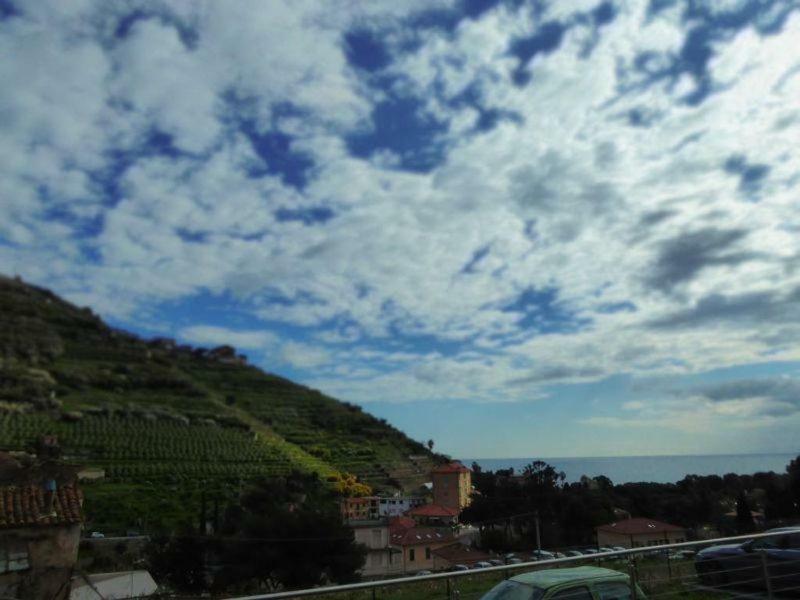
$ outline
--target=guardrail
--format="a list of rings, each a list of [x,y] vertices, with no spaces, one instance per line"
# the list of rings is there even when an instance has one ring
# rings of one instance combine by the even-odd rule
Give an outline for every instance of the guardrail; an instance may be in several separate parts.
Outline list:
[[[420,596],[397,596],[403,598],[439,598],[451,600],[466,600],[480,597],[496,583],[524,570],[569,567],[588,563],[623,561],[621,568],[618,564],[612,565],[629,576],[632,598],[637,599],[636,583],[645,588],[648,600],[670,597],[692,598],[687,593],[697,592],[704,600],[722,592],[721,598],[770,598],[781,599],[800,598],[800,587],[788,587],[781,585],[787,576],[800,578],[800,550],[796,561],[782,561],[780,574],[770,572],[764,552],[760,552],[761,562],[758,576],[741,579],[730,575],[741,570],[753,571],[753,567],[708,570],[700,574],[694,570],[694,561],[682,561],[671,568],[669,554],[666,558],[666,574],[662,570],[650,571],[644,568],[646,560],[655,555],[715,545],[737,543],[786,535],[783,531],[641,547],[630,549],[488,567],[466,571],[451,571],[373,581],[236,597],[229,600],[273,600],[319,596],[338,596],[342,598],[375,599],[381,597],[396,597],[388,594],[406,586],[416,589],[427,582],[442,585],[443,590]],[[483,576],[487,581],[485,590],[477,592],[461,593],[459,581],[470,580]],[[764,591],[750,592],[743,589],[749,583],[762,584]],[[668,591],[659,590],[658,583],[669,583]],[[691,572],[686,573],[686,566],[691,566]],[[500,577],[493,582],[492,575]]]

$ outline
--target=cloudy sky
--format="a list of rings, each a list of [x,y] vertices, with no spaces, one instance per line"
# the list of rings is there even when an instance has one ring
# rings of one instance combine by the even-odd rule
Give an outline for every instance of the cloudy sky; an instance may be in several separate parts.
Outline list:
[[[185,2],[0,1],[0,267],[46,287],[141,335],[168,335],[197,345],[233,344],[259,365],[358,404],[455,456],[556,456],[797,451],[800,422],[800,101],[800,9],[789,1],[564,0],[541,2],[476,0]]]

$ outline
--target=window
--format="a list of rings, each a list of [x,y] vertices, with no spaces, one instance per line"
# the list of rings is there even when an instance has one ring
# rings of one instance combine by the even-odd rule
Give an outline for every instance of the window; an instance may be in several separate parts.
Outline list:
[[[631,593],[630,586],[622,582],[603,582],[595,585],[595,589],[598,594],[599,600],[631,600]]]
[[[786,539],[781,537],[775,537],[773,538],[766,538],[750,542],[750,548],[754,550],[762,550],[773,549],[781,547],[781,540]]]
[[[26,543],[15,540],[10,540],[0,545],[0,573],[19,571],[25,570],[29,568],[29,557]]]
[[[425,550],[425,556],[426,560],[429,560],[431,557],[431,551],[430,547],[426,547]]]
[[[486,595],[482,597],[482,600],[540,600],[544,594],[544,590],[518,582],[510,580],[507,580],[500,583],[489,591]]]
[[[783,542],[781,546],[782,548],[791,549],[800,549],[800,534],[793,534],[782,538]]]
[[[584,586],[575,586],[560,591],[552,596],[553,599],[564,600],[594,600],[594,599],[588,588]]]
[[[380,547],[382,544],[382,531],[379,529],[372,529],[372,543],[374,547]]]
[[[414,550],[413,548],[409,550],[409,562],[414,562],[415,560],[415,548]]]

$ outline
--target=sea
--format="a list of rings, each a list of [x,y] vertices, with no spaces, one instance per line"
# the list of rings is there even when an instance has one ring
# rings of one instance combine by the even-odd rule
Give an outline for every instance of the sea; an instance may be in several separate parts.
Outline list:
[[[492,470],[513,468],[519,473],[527,465],[536,460],[542,460],[565,474],[567,483],[577,482],[584,475],[591,477],[604,475],[616,484],[635,482],[674,483],[691,474],[698,475],[724,475],[728,473],[735,473],[741,475],[772,471],[783,474],[790,461],[799,456],[800,452],[790,453],[714,455],[669,455],[651,456],[540,458],[468,458],[460,459],[462,463],[469,467],[475,461],[483,470]]]

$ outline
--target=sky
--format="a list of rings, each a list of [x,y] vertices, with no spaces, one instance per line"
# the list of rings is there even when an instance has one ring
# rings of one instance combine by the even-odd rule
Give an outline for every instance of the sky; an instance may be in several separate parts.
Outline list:
[[[0,271],[51,289],[119,326],[145,336],[167,336],[199,346],[233,345],[257,365],[361,406],[442,452],[469,457],[588,456],[799,451],[800,414],[800,64],[800,4],[768,0],[534,1],[451,0],[210,2],[0,0]]]

